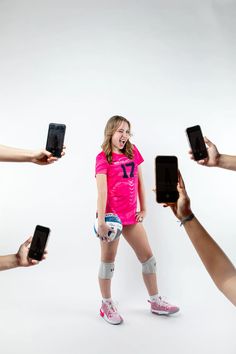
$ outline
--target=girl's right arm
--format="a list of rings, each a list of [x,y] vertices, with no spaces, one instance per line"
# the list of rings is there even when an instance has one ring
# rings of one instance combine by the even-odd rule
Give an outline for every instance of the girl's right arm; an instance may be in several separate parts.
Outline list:
[[[107,224],[105,222],[105,214],[107,199],[107,178],[106,174],[97,174],[96,176],[98,195],[97,203],[98,221],[98,233],[99,237],[103,240],[108,240],[107,233],[111,230]]]

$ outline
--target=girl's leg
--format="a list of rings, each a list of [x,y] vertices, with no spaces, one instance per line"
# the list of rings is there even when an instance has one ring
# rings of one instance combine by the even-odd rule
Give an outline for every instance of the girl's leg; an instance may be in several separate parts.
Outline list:
[[[179,311],[179,309],[177,306],[169,304],[168,302],[164,301],[162,297],[158,295],[157,281],[156,276],[155,268],[156,264],[148,241],[146,233],[142,224],[138,222],[137,224],[126,226],[124,227],[122,232],[124,236],[127,241],[131,246],[142,264],[143,268],[143,275],[144,281],[148,291],[150,298],[151,312],[157,314],[163,314],[167,315],[175,313]]]
[[[100,241],[101,247],[101,262],[99,274],[99,282],[101,293],[103,298],[111,298],[111,279],[113,274],[114,268],[114,263],[117,251],[119,240],[119,238],[111,242],[106,242]],[[105,273],[110,273],[111,274],[107,274]]]
[[[123,322],[123,319],[119,313],[113,302],[111,298],[111,279],[113,275],[114,271],[114,263],[118,245],[120,239],[118,239],[109,243],[101,241],[101,263],[99,273],[99,283],[101,292],[103,299],[102,304],[100,310],[100,314],[109,324],[117,325]]]
[[[124,237],[133,249],[137,256],[139,260],[142,264],[146,262],[153,257],[152,251],[149,244],[148,240],[147,235],[143,226],[141,223],[139,223],[132,225],[124,226],[122,232]],[[150,296],[156,295],[158,292],[157,281],[156,272],[152,273],[143,273],[143,278],[147,289]]]

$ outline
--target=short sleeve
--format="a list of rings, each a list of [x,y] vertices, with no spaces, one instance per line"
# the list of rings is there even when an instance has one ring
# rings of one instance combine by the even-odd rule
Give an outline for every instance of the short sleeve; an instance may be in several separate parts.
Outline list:
[[[137,164],[140,165],[144,160],[141,154],[135,145],[133,145],[134,151],[134,158]]]
[[[108,160],[107,162],[106,156],[104,152],[102,152],[98,154],[96,158],[95,175],[100,174],[107,174],[108,169],[109,165]]]

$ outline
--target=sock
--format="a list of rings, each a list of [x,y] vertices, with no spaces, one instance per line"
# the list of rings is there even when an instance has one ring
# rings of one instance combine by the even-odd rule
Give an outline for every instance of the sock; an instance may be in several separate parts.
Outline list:
[[[150,296],[150,300],[151,302],[156,301],[160,298],[159,297],[158,293],[154,295],[152,295]]]
[[[111,302],[112,300],[112,298],[103,298],[102,301],[105,302]]]

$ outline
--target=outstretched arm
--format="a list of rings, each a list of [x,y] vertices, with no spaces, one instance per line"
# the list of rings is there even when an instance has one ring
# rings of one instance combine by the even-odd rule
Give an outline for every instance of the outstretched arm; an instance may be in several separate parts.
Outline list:
[[[199,164],[210,167],[218,167],[222,168],[236,171],[236,156],[223,154],[219,153],[217,148],[208,138],[204,137],[205,143],[207,144],[208,158],[198,161]],[[189,152],[192,160],[194,158],[191,150]]]
[[[209,274],[216,285],[223,294],[236,306],[236,269],[232,263],[223,251],[195,217],[188,221],[186,221],[183,225],[191,241],[203,263]],[[172,209],[177,218],[181,221],[192,213],[190,206],[190,200],[187,194],[182,177],[180,175],[178,184],[179,198],[176,204],[171,206]]]
[[[236,306],[236,270],[234,266],[224,252],[209,234],[195,217],[195,218],[189,221],[184,224],[185,229],[191,241],[203,263],[215,284],[222,293]]]
[[[51,153],[43,149],[41,150],[35,150],[37,151],[22,149],[0,145],[0,161],[5,162],[32,162],[41,165],[45,165],[50,164],[56,161],[58,159],[55,157],[53,157]],[[62,156],[65,154],[63,149]]]
[[[17,253],[3,256],[0,256],[0,271],[5,270],[6,270],[18,267],[26,267],[38,264],[39,262],[35,260],[28,258],[28,256],[29,246],[32,240],[32,237],[31,237],[25,241],[20,247]],[[47,258],[46,257],[46,252],[47,254],[46,250],[43,259]]]
[[[11,255],[0,256],[0,271],[18,267],[18,263],[17,259],[16,254],[9,254]]]

